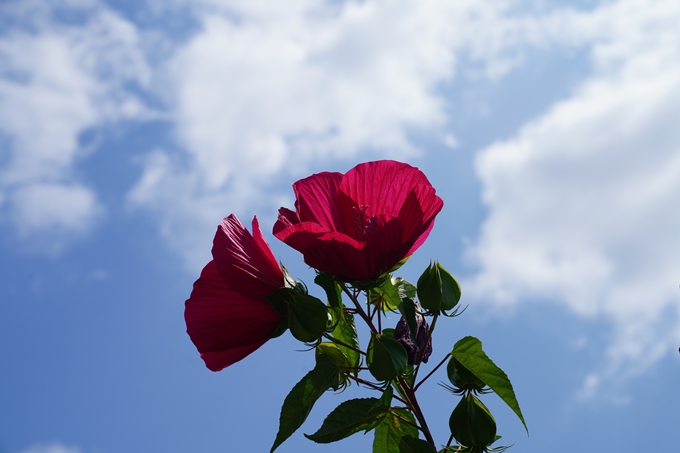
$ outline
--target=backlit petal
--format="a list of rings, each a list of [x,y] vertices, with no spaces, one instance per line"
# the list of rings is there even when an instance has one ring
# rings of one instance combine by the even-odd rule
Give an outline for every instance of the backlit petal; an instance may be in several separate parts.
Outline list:
[[[430,186],[424,185],[417,185],[409,194],[401,208],[398,215],[404,226],[404,239],[418,239],[425,231],[429,232],[428,228],[436,215],[440,212],[443,206],[443,201],[435,194],[435,189]],[[416,247],[421,245],[427,236],[427,234]]]
[[[185,319],[189,336],[201,354],[212,353],[205,358],[207,367],[214,371],[217,371],[241,359],[258,348],[267,340],[278,324],[280,319],[278,315],[265,300],[248,298],[232,290],[223,280],[213,260],[203,270],[200,277],[195,283],[190,297],[185,304]],[[214,359],[221,356],[221,361]]]
[[[283,286],[283,275],[269,247],[265,242],[256,220],[253,221],[254,232],[258,240],[253,237],[233,214],[223,220],[218,228],[214,239],[212,252],[214,260],[222,278],[233,290],[246,297],[258,296],[263,297],[272,293],[277,289]]]
[[[284,242],[291,247],[303,253],[304,253],[308,246],[318,238],[330,232],[329,230],[313,222],[301,222],[278,231],[274,230],[275,237]]]
[[[296,195],[297,203],[296,201],[297,212],[300,222],[313,222],[318,224],[329,231],[342,231],[343,226],[337,201],[338,188],[343,177],[341,173],[322,172],[296,182],[292,185]]]
[[[409,194],[414,187],[419,184],[429,185],[429,181],[420,170],[407,164],[393,161],[378,161],[360,164],[347,172],[343,178],[339,190],[353,200],[356,205],[368,207],[367,214],[371,216],[377,214],[385,214],[396,217]]]
[[[333,232],[319,237],[306,248],[304,254],[304,260],[309,266],[327,273],[349,280],[363,280],[365,275],[369,274],[371,268],[362,250],[365,245],[341,233]]]

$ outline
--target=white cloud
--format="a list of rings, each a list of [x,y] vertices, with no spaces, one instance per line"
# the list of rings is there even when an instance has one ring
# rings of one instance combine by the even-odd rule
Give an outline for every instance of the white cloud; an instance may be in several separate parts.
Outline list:
[[[76,447],[68,447],[58,443],[53,443],[51,444],[39,444],[33,445],[26,449],[21,451],[20,453],[81,453],[80,449]]]
[[[45,1],[32,0],[5,5],[4,13],[17,19],[0,33],[0,135],[3,158],[0,164],[0,194],[6,208],[0,215],[10,219],[21,233],[40,230],[49,235],[59,232],[84,233],[102,209],[92,189],[79,182],[74,166],[87,151],[79,144],[79,136],[88,129],[120,119],[144,117],[146,109],[135,97],[127,92],[124,85],[133,82],[142,85],[148,82],[149,73],[138,47],[138,35],[134,27],[95,1],[72,1],[57,7]],[[83,24],[61,24],[54,16],[66,12],[83,14]]]
[[[588,43],[596,70],[570,97],[553,105],[545,114],[529,122],[511,139],[494,143],[479,153],[476,167],[483,184],[483,199],[489,210],[477,243],[469,250],[471,260],[479,266],[479,272],[465,287],[477,298],[513,305],[525,300],[559,301],[581,316],[606,319],[612,322],[613,331],[603,368],[585,379],[581,397],[595,396],[598,384],[639,374],[669,351],[675,351],[680,337],[680,260],[680,211],[677,204],[680,191],[680,130],[676,125],[680,109],[680,3],[673,1],[623,1],[605,4],[589,13],[557,12],[536,28],[566,43]]]
[[[270,196],[276,176],[287,175],[290,180],[305,175],[310,164],[320,159],[346,159],[361,156],[412,156],[420,152],[409,138],[409,131],[426,131],[451,144],[453,136],[443,131],[447,119],[441,83],[454,77],[460,52],[477,61],[485,77],[497,77],[518,61],[515,54],[507,50],[520,30],[515,20],[504,16],[504,2],[483,3],[476,1],[396,1],[330,2],[314,0],[300,0],[283,4],[255,1],[207,1],[190,3],[201,29],[177,49],[164,72],[164,90],[173,105],[177,136],[187,155],[177,156],[157,151],[147,160],[146,173],[130,195],[134,204],[148,206],[160,213],[165,234],[196,268],[205,257],[194,259],[195,246],[178,238],[209,234],[220,217],[246,206],[276,210],[278,201]]]

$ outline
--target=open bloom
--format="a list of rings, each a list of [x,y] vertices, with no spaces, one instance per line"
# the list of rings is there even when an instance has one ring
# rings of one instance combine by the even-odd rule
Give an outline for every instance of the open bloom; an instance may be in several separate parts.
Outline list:
[[[356,281],[374,279],[394,268],[400,261],[409,256],[424,242],[433,226],[435,217],[443,207],[443,202],[424,174],[419,169],[400,162],[386,160],[359,164],[345,174],[325,172],[313,175],[292,184],[296,197],[295,212],[282,207],[273,230],[275,236],[304,255],[305,262],[312,267],[348,281]]]
[[[234,214],[222,220],[214,239],[212,252],[213,258],[203,269],[199,278],[194,284],[192,293],[185,304],[185,317],[187,332],[210,370],[218,371],[244,358],[266,342],[279,324],[280,317],[264,298],[284,285],[283,274],[261,232],[256,217],[252,223],[252,236]]]

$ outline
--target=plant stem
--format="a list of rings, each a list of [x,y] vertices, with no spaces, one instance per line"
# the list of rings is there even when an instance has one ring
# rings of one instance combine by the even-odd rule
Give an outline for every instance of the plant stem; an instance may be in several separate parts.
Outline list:
[[[423,433],[427,442],[436,447],[436,445],[428,427],[425,418],[419,405],[414,391],[402,377],[398,377],[399,384],[404,395],[408,401],[408,404],[421,427]]]
[[[439,313],[437,312],[433,317],[432,323],[424,346],[420,352],[419,360],[417,360],[418,365],[416,367],[413,378],[414,382],[417,376],[419,370],[422,363],[422,360],[424,356],[428,346],[431,340],[433,332],[435,328]],[[415,339],[413,339],[414,344],[417,344]]]
[[[380,391],[384,391],[384,388],[377,385],[369,381],[367,381],[363,379],[356,376],[350,375],[348,375],[348,377],[356,381],[357,383],[362,384],[372,389]],[[409,403],[398,395],[393,395],[393,398],[408,406],[409,406]]]
[[[449,352],[440,363],[424,378],[416,385],[414,387],[414,393],[420,386],[420,385],[424,382],[433,374],[444,364],[451,354]]]
[[[416,424],[405,418],[401,416],[394,412],[391,412],[393,416],[394,416],[399,419],[405,423],[414,427],[419,430],[419,431],[424,432],[422,428]]]
[[[347,344],[326,333],[321,334],[326,338],[330,340],[332,342],[352,350],[359,353],[363,355],[367,354],[363,351],[357,348]]]
[[[373,333],[378,333],[378,332],[370,318],[369,318],[359,302],[355,294],[350,291],[344,283],[340,285],[343,290],[354,304],[358,314],[366,323],[369,327]]]

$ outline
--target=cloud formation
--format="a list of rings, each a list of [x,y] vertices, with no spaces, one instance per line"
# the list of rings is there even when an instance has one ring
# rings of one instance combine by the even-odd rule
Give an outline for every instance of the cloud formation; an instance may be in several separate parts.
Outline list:
[[[599,383],[641,373],[665,354],[676,349],[680,333],[680,261],[680,214],[677,204],[680,187],[680,130],[676,125],[680,109],[680,4],[672,1],[623,1],[604,4],[588,14],[565,11],[553,15],[537,26],[549,36],[568,45],[588,43],[595,71],[570,97],[554,104],[542,115],[526,123],[514,137],[493,144],[479,153],[475,166],[483,184],[483,200],[489,211],[477,242],[469,251],[469,258],[480,268],[467,290],[479,298],[509,305],[527,300],[558,301],[580,316],[609,319],[614,327],[603,369],[585,379],[582,397],[596,395]]]
[[[21,237],[40,233],[52,246],[52,252],[67,237],[87,232],[104,210],[95,193],[77,176],[76,163],[89,151],[80,144],[80,135],[87,130],[122,119],[140,117],[146,111],[142,104],[124,88],[126,83],[146,84],[149,73],[139,48],[137,31],[134,27],[97,2],[84,0],[66,2],[58,6],[45,1],[29,0],[3,5],[5,23],[0,34],[0,146],[2,151],[0,163],[0,219],[13,224]],[[74,23],[63,23],[55,18],[70,15],[84,18]]]
[[[193,2],[189,8],[199,25],[197,32],[176,48],[166,67],[163,88],[171,100],[172,113],[182,153],[157,150],[147,160],[146,172],[129,197],[135,204],[150,207],[161,215],[164,231],[196,268],[206,257],[194,257],[192,237],[208,236],[220,217],[243,208],[264,207],[273,212],[281,203],[280,197],[272,196],[275,178],[283,174],[298,177],[304,175],[310,165],[322,159],[340,160],[362,155],[405,158],[422,152],[408,134],[424,131],[451,145],[453,135],[444,131],[447,119],[445,98],[438,87],[454,77],[461,52],[477,63],[487,77],[498,77],[518,59],[508,48],[517,29],[514,19],[505,17],[503,3],[419,1],[326,2],[314,0],[300,0],[276,6],[267,1],[256,0],[247,2]]]

